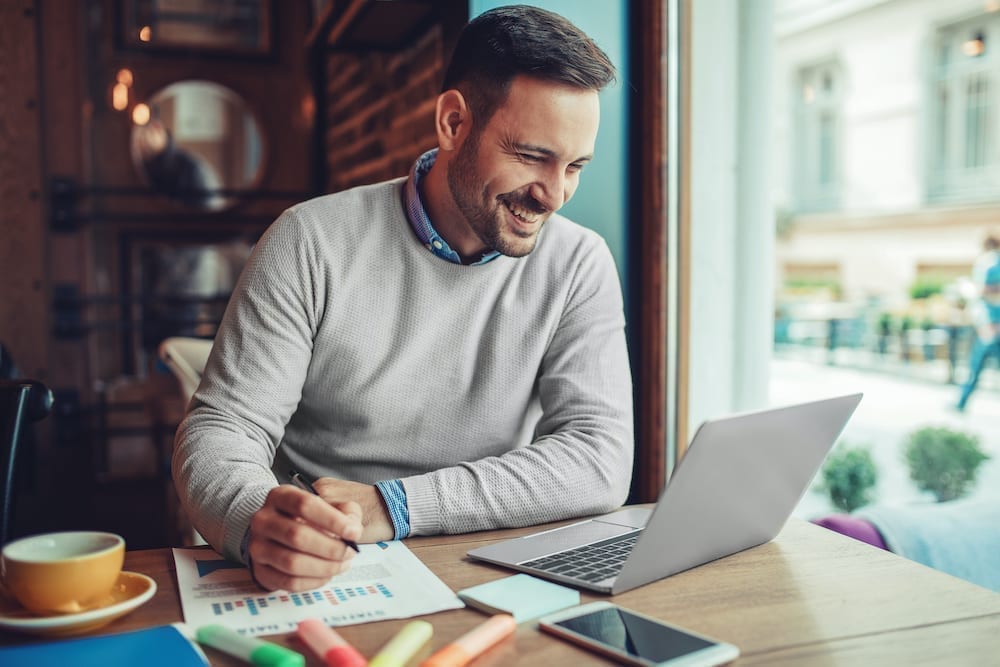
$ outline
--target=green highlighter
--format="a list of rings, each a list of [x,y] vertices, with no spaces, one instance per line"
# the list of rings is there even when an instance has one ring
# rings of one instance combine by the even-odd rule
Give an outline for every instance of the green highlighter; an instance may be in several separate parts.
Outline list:
[[[257,667],[304,667],[306,663],[304,656],[282,646],[239,634],[235,631],[220,625],[215,624],[198,627],[196,637],[199,643],[209,646],[246,661]]]

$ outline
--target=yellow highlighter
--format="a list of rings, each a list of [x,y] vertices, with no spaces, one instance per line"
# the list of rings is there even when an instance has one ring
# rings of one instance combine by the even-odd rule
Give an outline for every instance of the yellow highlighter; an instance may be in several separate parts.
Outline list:
[[[512,615],[506,614],[497,614],[464,635],[455,640],[438,651],[422,663],[420,667],[462,667],[516,631],[517,625]]]
[[[433,634],[433,627],[428,621],[411,621],[405,626],[391,639],[383,647],[368,663],[369,667],[404,667],[411,658],[423,647]]]

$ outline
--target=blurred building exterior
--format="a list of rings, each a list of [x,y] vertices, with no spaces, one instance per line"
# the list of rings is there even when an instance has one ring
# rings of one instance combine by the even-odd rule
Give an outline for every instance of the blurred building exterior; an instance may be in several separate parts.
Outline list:
[[[775,0],[773,183],[777,227],[776,262],[777,339],[826,335],[831,320],[859,322],[855,335],[871,342],[891,327],[953,327],[966,323],[967,275],[989,231],[1000,229],[1000,0]]]

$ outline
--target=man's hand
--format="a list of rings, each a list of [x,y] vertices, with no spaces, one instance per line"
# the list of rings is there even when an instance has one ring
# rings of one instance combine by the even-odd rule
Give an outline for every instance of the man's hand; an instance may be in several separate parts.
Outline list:
[[[251,519],[248,549],[252,573],[258,585],[269,590],[282,589],[292,591],[310,590],[323,585],[333,576],[347,570],[355,553],[340,538],[358,541],[362,538],[362,507],[350,499],[330,500],[313,495],[289,485],[281,485],[271,490],[263,506]]]
[[[372,485],[329,478],[321,478],[314,482],[313,486],[322,498],[334,506],[344,503],[357,503],[361,509],[363,531],[358,541],[370,543],[395,539],[395,531],[380,492]]]

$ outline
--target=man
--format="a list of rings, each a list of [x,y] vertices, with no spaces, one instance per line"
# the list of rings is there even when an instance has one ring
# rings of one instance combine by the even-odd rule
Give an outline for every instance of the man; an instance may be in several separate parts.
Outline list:
[[[626,499],[632,464],[632,406],[621,293],[611,254],[599,236],[554,214],[574,193],[583,167],[592,157],[599,119],[598,91],[614,78],[613,65],[593,42],[563,18],[534,7],[504,7],[483,14],[463,29],[436,105],[435,124],[439,148],[420,157],[408,177],[315,199],[287,210],[266,232],[243,272],[217,336],[205,377],[178,432],[173,464],[179,494],[196,527],[222,554],[247,561],[261,587],[295,590],[314,588],[348,567],[352,553],[340,539],[369,541],[527,525],[612,510]],[[318,498],[287,484],[292,469],[317,477]]]

